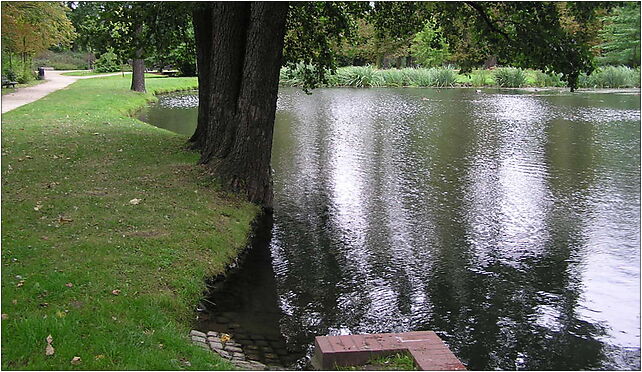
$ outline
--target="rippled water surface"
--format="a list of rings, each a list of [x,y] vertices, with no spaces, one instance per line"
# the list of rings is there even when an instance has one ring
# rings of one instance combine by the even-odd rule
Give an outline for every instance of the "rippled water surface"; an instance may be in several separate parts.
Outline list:
[[[290,349],[305,355],[315,335],[435,330],[470,369],[640,369],[640,96],[636,95],[588,93],[550,93],[489,90],[478,93],[469,89],[387,89],[318,89],[311,96],[295,89],[280,90],[273,151],[275,207],[270,246],[276,300],[282,314],[278,325]],[[196,109],[178,109],[192,113],[170,129],[190,135],[195,125]]]

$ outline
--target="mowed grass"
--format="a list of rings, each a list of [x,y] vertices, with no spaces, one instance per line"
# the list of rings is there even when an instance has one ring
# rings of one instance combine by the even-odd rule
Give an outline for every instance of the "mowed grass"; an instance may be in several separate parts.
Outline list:
[[[63,73],[61,74],[64,76],[96,76],[108,74],[113,74],[109,72],[105,73],[96,72],[92,70],[82,70],[80,71],[74,71]]]
[[[186,336],[195,318],[194,309],[205,287],[204,279],[223,270],[245,244],[251,221],[258,212],[258,208],[234,196],[221,192],[202,167],[196,166],[198,154],[183,150],[186,138],[127,117],[154,96],[129,91],[130,78],[117,76],[79,81],[65,89],[2,115],[2,369],[56,370],[71,369],[104,370],[230,369],[231,365],[209,352],[191,344]],[[195,88],[195,78],[150,78],[146,80],[149,93]],[[45,355],[48,335],[53,338],[54,355]],[[80,364],[71,364],[73,357],[80,357]],[[129,203],[134,199],[141,199],[138,204]]]

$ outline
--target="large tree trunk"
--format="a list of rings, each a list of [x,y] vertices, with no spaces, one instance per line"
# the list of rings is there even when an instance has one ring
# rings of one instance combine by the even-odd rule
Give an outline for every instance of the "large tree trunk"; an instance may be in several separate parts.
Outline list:
[[[192,138],[192,142],[202,142],[200,163],[208,165],[218,177],[223,187],[231,191],[244,193],[249,200],[270,209],[272,205],[272,191],[270,162],[273,130],[286,20],[288,8],[287,3],[265,2],[242,3],[234,2],[212,3],[210,28],[211,35],[206,32],[200,9],[196,11],[194,19],[197,40],[210,40],[205,49],[199,44],[199,61],[203,64],[199,70],[199,82],[207,81],[207,87],[199,104],[199,122],[202,126]],[[206,124],[201,123],[201,113]]]
[[[212,49],[211,45],[213,37],[212,16],[212,7],[207,4],[201,4],[200,8],[193,12],[193,23],[195,31],[195,36],[197,55],[197,63],[199,94],[199,101],[197,125],[195,132],[191,137],[188,142],[189,147],[196,150],[200,150],[204,147],[207,130],[209,113],[209,106],[207,103],[209,99],[210,84],[209,80],[210,72],[210,64]]]

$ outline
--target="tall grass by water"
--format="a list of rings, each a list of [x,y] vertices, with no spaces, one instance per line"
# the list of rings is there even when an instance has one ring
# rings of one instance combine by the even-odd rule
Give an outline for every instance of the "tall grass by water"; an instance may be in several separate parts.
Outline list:
[[[561,74],[536,70],[527,70],[510,67],[497,68],[493,70],[475,70],[467,74],[460,74],[456,69],[448,68],[415,68],[393,69],[377,69],[371,66],[350,66],[338,68],[335,73],[329,75],[327,84],[323,87],[449,87],[458,86],[515,88],[524,87],[565,87]],[[589,76],[584,74],[580,76],[579,86],[583,88],[621,88],[640,87],[640,68],[634,69],[623,66],[609,66],[596,71]],[[303,75],[304,67],[300,65],[293,68],[282,68],[279,83],[283,86],[303,86]]]
[[[583,88],[623,88],[640,87],[640,68],[633,69],[625,66],[607,66],[594,71],[591,75],[581,74],[579,78],[579,86]]]

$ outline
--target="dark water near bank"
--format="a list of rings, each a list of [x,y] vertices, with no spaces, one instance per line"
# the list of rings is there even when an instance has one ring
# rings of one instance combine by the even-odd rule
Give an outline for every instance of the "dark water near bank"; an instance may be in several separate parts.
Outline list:
[[[640,95],[585,93],[578,94],[458,89],[386,89],[318,89],[308,96],[296,89],[280,89],[273,154],[275,206],[268,256],[244,274],[256,282],[230,286],[228,310],[246,312],[243,328],[266,326],[283,334],[290,352],[304,356],[315,335],[436,330],[469,369],[640,369]],[[166,97],[145,116],[149,122],[188,135],[194,132],[196,109],[164,109],[174,101],[189,102],[178,95]],[[272,314],[259,322],[253,321],[252,312]],[[252,302],[270,305],[252,311]]]

